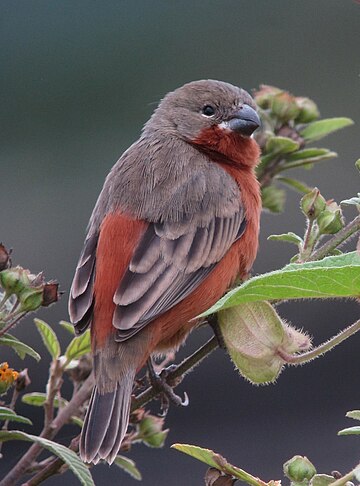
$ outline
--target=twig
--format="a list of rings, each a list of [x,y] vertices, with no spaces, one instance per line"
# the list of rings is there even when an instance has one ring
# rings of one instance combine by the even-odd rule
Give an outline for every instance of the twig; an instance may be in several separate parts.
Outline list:
[[[48,427],[44,427],[43,431],[41,432],[40,437],[52,439],[58,432],[70,419],[72,415],[76,414],[79,408],[90,396],[94,383],[94,378],[92,373],[85,381],[82,386],[70,401],[68,405],[60,410],[55,419],[50,423]],[[0,483],[0,486],[13,486],[26,473],[42,450],[42,446],[37,443],[33,444],[19,461]]]
[[[204,359],[208,356],[216,349],[219,347],[216,337],[214,336],[201,347],[191,355],[180,363],[176,369],[168,374],[165,381],[171,386],[175,388],[180,383],[179,379],[182,378],[188,374]],[[151,386],[134,399],[131,406],[131,412],[133,412],[146,404],[158,395],[159,392]]]
[[[331,483],[331,486],[342,486],[346,485],[347,482],[352,480],[354,477],[356,469],[360,468],[360,464],[357,466],[351,471],[347,474],[343,476],[335,481]]]
[[[25,316],[26,312],[21,312],[15,320],[11,322],[4,328],[0,330],[0,337],[7,333],[15,324]],[[6,319],[7,321],[7,318]]]
[[[315,251],[307,261],[313,261],[320,260],[325,257],[357,232],[360,231],[360,214],[358,216],[337,233],[329,240],[325,244]]]

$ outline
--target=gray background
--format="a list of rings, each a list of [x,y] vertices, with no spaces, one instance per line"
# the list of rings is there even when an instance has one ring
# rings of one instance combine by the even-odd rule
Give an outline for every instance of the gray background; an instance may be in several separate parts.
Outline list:
[[[304,180],[320,187],[325,197],[340,200],[354,195],[359,189],[359,180],[352,165],[359,156],[359,34],[360,4],[352,0],[200,1],[26,1],[0,2],[1,162],[0,184],[1,240],[14,248],[14,261],[37,272],[43,270],[48,278],[57,278],[67,294],[89,216],[107,172],[119,156],[137,137],[141,127],[164,94],[190,80],[208,78],[226,80],[250,90],[262,83],[273,84],[316,100],[323,116],[350,116],[358,124],[318,144],[339,152],[339,159],[300,175]],[[187,409],[171,409],[167,421],[171,431],[164,450],[152,450],[140,445],[134,447],[131,453],[143,473],[145,485],[200,485],[206,468],[201,464],[168,448],[174,442],[192,443],[215,449],[234,463],[267,480],[282,477],[281,464],[295,453],[306,454],[323,473],[334,469],[349,470],[359,458],[359,438],[336,437],[337,430],[351,424],[344,417],[345,411],[360,407],[358,380],[360,336],[356,336],[327,356],[304,367],[286,370],[275,385],[255,388],[240,378],[223,352],[218,351],[180,386],[189,393],[191,404]],[[311,331],[317,343],[358,318],[358,307],[353,302],[303,303],[282,306],[282,313],[295,324]],[[260,250],[254,270],[256,274],[283,266],[293,253],[293,247],[265,240],[269,234],[297,230],[304,225],[298,208],[299,195],[291,193],[288,198],[287,214],[282,216],[263,215]],[[39,366],[30,359],[25,361],[33,382],[29,391],[41,391],[46,378],[48,359],[30,317],[15,332],[42,352],[44,357]],[[115,467],[98,466],[93,471],[96,482],[100,486],[111,480],[123,485],[136,484]],[[61,318],[67,318],[66,294],[59,304],[41,313],[41,317],[51,323],[64,341],[67,337],[57,324]],[[2,471],[17,462],[26,446],[8,443],[2,448],[6,458],[0,464]],[[192,334],[181,354],[188,354],[210,335],[205,329]],[[41,425],[41,412],[21,404],[18,411],[32,417],[37,428]],[[48,484],[78,484],[74,477],[68,472],[65,478],[53,478]],[[7,359],[17,368],[25,365],[3,348],[0,361]],[[60,434],[65,444],[69,440],[72,430],[66,429]]]

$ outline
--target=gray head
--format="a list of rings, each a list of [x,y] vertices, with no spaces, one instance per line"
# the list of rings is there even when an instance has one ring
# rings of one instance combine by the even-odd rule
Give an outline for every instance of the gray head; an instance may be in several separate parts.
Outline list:
[[[251,96],[244,90],[228,83],[214,80],[201,80],[188,83],[165,96],[144,128],[144,134],[159,130],[179,137],[190,142],[196,139],[209,129],[215,126],[222,130],[234,132],[248,138],[261,123],[256,112],[256,106]]]

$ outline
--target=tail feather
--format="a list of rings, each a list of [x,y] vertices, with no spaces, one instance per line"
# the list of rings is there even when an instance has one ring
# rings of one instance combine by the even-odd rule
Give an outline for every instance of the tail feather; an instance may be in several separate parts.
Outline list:
[[[101,460],[105,460],[110,464],[114,461],[127,430],[129,419],[130,405],[130,401],[134,377],[134,373],[129,373],[118,383],[113,391],[102,393],[95,387],[91,398],[85,419],[81,436],[80,445],[80,454],[83,461],[97,463]]]

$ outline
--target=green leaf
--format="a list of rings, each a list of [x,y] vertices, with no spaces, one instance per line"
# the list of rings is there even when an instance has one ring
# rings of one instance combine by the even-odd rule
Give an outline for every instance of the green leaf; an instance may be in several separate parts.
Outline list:
[[[337,435],[341,436],[344,435],[360,435],[360,426],[356,426],[354,427],[346,428],[339,431]]]
[[[333,158],[338,156],[338,154],[327,149],[323,148],[308,148],[306,149],[300,150],[293,153],[287,155],[286,159],[287,163],[290,162],[303,161],[301,162],[311,163]]]
[[[290,178],[284,177],[276,177],[276,180],[302,194],[305,194],[312,191],[313,188],[298,180]]]
[[[83,486],[95,486],[95,484],[88,468],[80,459],[77,454],[66,447],[53,441],[32,435],[19,431],[0,431],[0,442],[12,440],[20,440],[34,442],[40,445],[40,446],[54,454],[66,463],[71,471],[75,474]]]
[[[91,348],[90,331],[88,330],[80,336],[74,338],[69,344],[66,350],[65,355],[68,361],[78,358],[85,354],[90,352]]]
[[[34,321],[39,332],[42,338],[43,342],[50,354],[53,359],[57,359],[60,355],[60,345],[56,335],[52,328],[45,322],[39,319],[35,318]]]
[[[27,354],[36,360],[36,361],[40,361],[41,357],[35,350],[26,344],[18,340],[16,337],[7,333],[0,337],[0,344],[12,347],[21,359],[24,359]]]
[[[355,205],[360,211],[360,194],[359,192],[357,197],[353,197],[350,199],[341,201],[341,203],[339,204],[346,205]]]
[[[281,269],[251,278],[238,287],[229,292],[209,309],[200,315],[202,317],[217,312],[221,309],[232,307],[245,302],[291,299],[310,298],[359,297],[360,293],[360,256],[355,251],[344,255],[327,257],[322,260],[300,264],[294,263],[290,264]]]
[[[346,413],[346,417],[351,418],[355,420],[360,420],[360,410],[354,410]]]
[[[48,396],[44,393],[38,392],[31,392],[33,393],[28,393],[23,395],[21,399],[23,403],[33,406],[37,406],[39,407],[43,406]],[[54,407],[57,408],[60,406],[61,408],[66,406],[69,402],[66,399],[62,398],[55,397],[54,402]]]
[[[171,447],[192,457],[204,463],[221,471],[226,474],[231,475],[253,486],[264,486],[264,482],[241,469],[228,463],[224,457],[217,453],[211,450],[192,445],[184,444],[177,444],[172,445]]]
[[[271,241],[283,241],[291,243],[298,245],[303,243],[303,241],[301,237],[292,232],[288,232],[288,233],[276,235],[270,235],[267,239]]]
[[[335,478],[332,476],[324,474],[316,474],[311,480],[310,484],[312,485],[310,486],[327,486],[335,481]]]
[[[115,459],[114,464],[116,465],[126,472],[132,477],[137,480],[141,480],[142,476],[140,472],[137,468],[135,462],[128,458],[121,455],[117,455]]]
[[[277,136],[273,136],[275,137],[270,137],[267,141],[265,149],[267,153],[271,153],[273,156],[279,154],[285,154],[290,153],[296,151],[299,147],[299,143],[287,137]]]
[[[0,421],[12,421],[19,422],[31,425],[33,425],[31,421],[31,420],[26,417],[18,415],[13,410],[6,407],[0,407]]]
[[[349,118],[343,117],[336,118],[332,118],[320,120],[309,124],[303,129],[300,131],[300,135],[308,142],[318,140],[338,130],[351,125],[355,122]]]
[[[75,330],[73,324],[70,323],[66,321],[62,320],[59,323],[62,327],[68,331],[72,336],[75,336]]]

